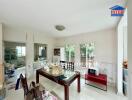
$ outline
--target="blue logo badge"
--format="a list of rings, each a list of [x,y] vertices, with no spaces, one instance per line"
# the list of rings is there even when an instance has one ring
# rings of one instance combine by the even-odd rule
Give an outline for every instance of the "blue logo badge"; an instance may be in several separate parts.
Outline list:
[[[114,6],[110,8],[111,10],[111,16],[123,16],[124,14],[124,12],[125,8],[121,6],[117,5],[115,6]]]

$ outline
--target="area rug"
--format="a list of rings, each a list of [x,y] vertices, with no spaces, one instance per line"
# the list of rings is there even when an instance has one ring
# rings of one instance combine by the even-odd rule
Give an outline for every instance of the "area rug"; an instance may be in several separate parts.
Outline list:
[[[11,84],[10,86],[9,84],[8,90],[15,89],[16,84]]]
[[[50,91],[50,93],[57,97],[58,100],[62,100],[54,91]]]

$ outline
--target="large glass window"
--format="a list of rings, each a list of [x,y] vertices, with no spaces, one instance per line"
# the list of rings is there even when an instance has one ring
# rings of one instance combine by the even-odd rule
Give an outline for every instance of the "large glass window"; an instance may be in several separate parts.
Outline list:
[[[47,58],[47,45],[45,44],[41,44],[35,43],[34,48],[34,58],[35,62],[37,60],[46,60]]]
[[[86,67],[86,45],[84,44],[80,44],[80,51],[81,59],[81,63],[83,67]]]
[[[73,45],[66,45],[65,48],[65,55],[66,61],[73,62],[75,61],[75,46]]]
[[[94,43],[87,43],[85,44],[80,44],[80,49],[81,59],[81,63],[83,67],[89,66],[88,65],[89,61],[94,59],[94,55],[95,45]]]
[[[25,59],[26,55],[26,48],[25,43],[10,42],[4,42],[4,59],[5,63],[14,64],[15,69],[16,68],[23,67],[25,66],[25,61],[26,63]]]
[[[26,51],[25,48],[26,50],[25,46],[16,46],[17,54],[18,57],[21,57],[26,55]]]

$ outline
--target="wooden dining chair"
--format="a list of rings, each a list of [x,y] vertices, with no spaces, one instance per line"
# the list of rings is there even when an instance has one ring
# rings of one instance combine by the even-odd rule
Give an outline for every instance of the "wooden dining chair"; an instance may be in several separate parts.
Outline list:
[[[28,90],[27,78],[25,77],[21,74],[20,75],[20,79],[22,87],[24,91],[24,96],[28,93],[29,89]]]
[[[35,100],[33,99],[38,100],[43,100],[42,97],[42,93],[45,88],[40,84],[37,86],[36,87],[36,83],[33,81],[31,82],[29,87],[28,88],[27,78],[25,77],[21,74],[20,75],[19,80],[20,78],[19,85],[20,83],[24,91],[24,100]]]
[[[61,65],[63,69],[67,70],[74,71],[74,62],[61,61],[60,60],[60,65]]]
[[[66,69],[66,61],[60,61],[60,66],[64,69]]]
[[[74,62],[67,62],[67,70],[75,71],[74,70]]]

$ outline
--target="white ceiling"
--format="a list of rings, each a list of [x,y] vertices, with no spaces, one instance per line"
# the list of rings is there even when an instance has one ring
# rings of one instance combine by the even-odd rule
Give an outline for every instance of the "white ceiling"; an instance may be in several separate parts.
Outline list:
[[[113,6],[118,5],[124,6],[126,1],[127,0],[0,0],[0,22],[2,22],[3,23],[5,27],[14,27],[18,29],[27,30],[31,30],[40,32],[47,33],[55,37],[60,37],[74,35],[82,33],[98,31],[103,29],[107,29],[116,26],[119,20],[119,17],[111,17],[110,13],[111,13],[110,9],[109,8]],[[66,28],[65,30],[60,32],[55,29],[54,26],[58,24],[63,24]]]

